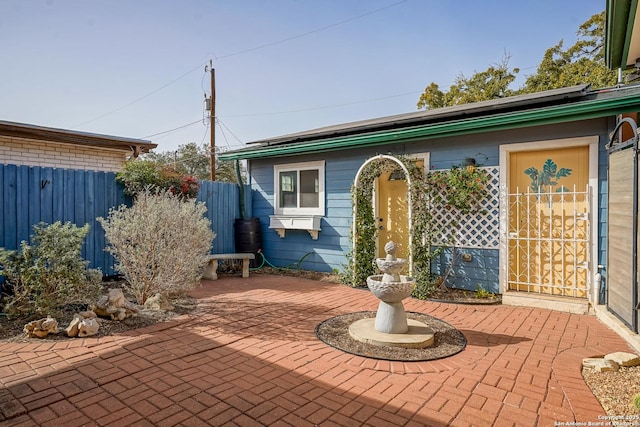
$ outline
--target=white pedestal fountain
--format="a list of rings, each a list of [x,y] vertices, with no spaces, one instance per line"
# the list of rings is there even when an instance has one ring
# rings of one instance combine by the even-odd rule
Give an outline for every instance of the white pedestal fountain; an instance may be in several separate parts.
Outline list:
[[[396,249],[395,243],[390,241],[385,246],[386,258],[380,258],[376,260],[378,267],[384,274],[367,277],[367,284],[372,293],[380,300],[376,317],[359,320],[351,324],[349,328],[349,333],[351,337],[359,341],[375,345],[410,348],[424,348],[434,346],[434,331],[425,324],[407,317],[402,300],[410,296],[415,286],[415,280],[411,277],[398,274],[406,264],[406,259],[397,259],[395,255]]]

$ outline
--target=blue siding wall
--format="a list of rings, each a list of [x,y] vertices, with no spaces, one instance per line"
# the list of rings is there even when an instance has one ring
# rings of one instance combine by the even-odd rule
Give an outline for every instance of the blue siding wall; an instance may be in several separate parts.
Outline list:
[[[272,264],[283,267],[295,263],[305,256],[302,268],[319,271],[329,271],[340,268],[347,262],[346,254],[350,249],[351,203],[350,189],[358,169],[371,156],[382,153],[396,155],[430,152],[431,169],[447,169],[464,161],[468,156],[485,166],[499,166],[500,144],[517,143],[595,135],[600,135],[600,148],[599,171],[600,179],[599,210],[597,214],[600,240],[598,252],[601,264],[606,258],[606,154],[604,148],[611,125],[606,118],[559,125],[541,126],[523,130],[506,131],[451,138],[420,141],[402,144],[376,146],[369,149],[345,150],[319,155],[292,156],[275,159],[250,160],[251,187],[253,191],[253,216],[261,218],[264,254]],[[322,230],[317,241],[312,240],[307,231],[287,230],[284,238],[280,238],[274,230],[268,229],[269,215],[273,215],[273,165],[278,164],[325,160],[326,214],[322,221]],[[457,287],[473,290],[479,285],[492,292],[498,292],[499,254],[497,250],[465,249],[460,252],[472,253],[472,262],[459,262],[449,282]],[[446,251],[433,264],[434,271],[443,272],[451,256],[451,251]]]
[[[9,249],[18,249],[22,240],[28,241],[33,231],[33,226],[39,222],[52,223],[57,221],[74,223],[79,226],[90,224],[90,231],[85,240],[82,253],[83,258],[90,260],[90,268],[100,268],[105,275],[116,274],[113,257],[104,250],[106,243],[103,229],[96,220],[97,217],[107,217],[110,208],[130,203],[130,199],[124,195],[122,186],[115,181],[115,173],[9,165],[0,165],[0,246]],[[201,181],[197,200],[207,204],[207,217],[211,220],[213,230],[217,235],[213,243],[212,253],[222,253],[235,251],[233,228],[234,220],[239,217],[239,188],[236,184],[205,181]]]
[[[432,272],[443,277],[447,275],[449,267],[454,256],[455,260],[452,270],[448,275],[446,282],[447,286],[474,291],[480,287],[490,292],[499,293],[499,250],[479,249],[456,248],[454,252],[453,248],[448,248],[432,261]],[[471,255],[471,261],[462,261],[462,254]]]
[[[273,162],[251,161],[252,190],[254,195],[253,204],[253,215],[260,218],[263,230],[263,252],[268,261],[277,266],[285,267],[300,261],[304,257],[301,268],[311,270],[329,272],[335,269],[339,270],[346,262],[345,253],[349,251],[350,241],[350,232],[352,212],[350,191],[355,175],[363,160],[359,157],[344,156],[338,159],[325,160],[325,198],[326,214],[322,220],[318,240],[313,240],[306,230],[286,230],[285,238],[280,238],[276,232],[268,228],[270,215],[274,214],[273,203]],[[278,164],[319,160],[323,158],[306,156],[302,158],[283,158]]]

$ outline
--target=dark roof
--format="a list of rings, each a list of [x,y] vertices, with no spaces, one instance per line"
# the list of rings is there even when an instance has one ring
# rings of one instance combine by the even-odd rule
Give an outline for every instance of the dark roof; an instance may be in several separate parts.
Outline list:
[[[40,141],[79,145],[89,147],[109,148],[126,151],[133,151],[135,155],[148,152],[158,145],[146,140],[91,133],[85,132],[39,126],[30,124],[5,121],[0,121],[0,136],[31,139]]]
[[[475,134],[484,132],[523,128],[613,116],[619,114],[637,111],[640,104],[640,83],[594,90],[590,90],[588,84],[487,101],[384,117],[336,125],[255,141],[245,148],[219,153],[219,160],[230,160],[268,158],[325,152],[386,144],[404,143],[444,137]]]
[[[288,143],[292,143],[334,137],[422,125],[460,118],[470,118],[476,116],[512,111],[524,107],[528,109],[536,106],[555,105],[562,101],[583,96],[588,92],[589,85],[579,85],[574,87],[563,88],[529,94],[435,109],[431,110],[424,110],[408,113],[334,125],[270,138],[251,142],[248,144],[262,144],[267,146]]]

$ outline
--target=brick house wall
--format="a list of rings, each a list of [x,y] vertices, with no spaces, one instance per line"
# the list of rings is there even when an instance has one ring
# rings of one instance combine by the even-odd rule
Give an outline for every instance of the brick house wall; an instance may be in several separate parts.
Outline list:
[[[132,153],[117,149],[112,149],[97,147],[90,147],[65,143],[47,142],[31,139],[0,136],[0,163],[7,164],[35,166],[98,171],[111,172],[117,172]]]

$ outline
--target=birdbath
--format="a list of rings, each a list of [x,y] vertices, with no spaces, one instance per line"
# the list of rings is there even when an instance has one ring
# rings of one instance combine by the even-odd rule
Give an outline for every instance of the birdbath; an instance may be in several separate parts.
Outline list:
[[[402,300],[410,296],[415,286],[416,281],[411,277],[399,274],[406,264],[406,260],[395,256],[397,248],[394,242],[390,241],[385,246],[386,257],[376,259],[377,267],[384,273],[380,275],[375,275],[367,277],[367,284],[372,293],[380,300],[375,319],[361,319],[350,325],[349,332],[354,339],[376,345],[413,348],[422,348],[432,346],[434,342],[434,335],[433,330],[423,323],[408,318]]]

